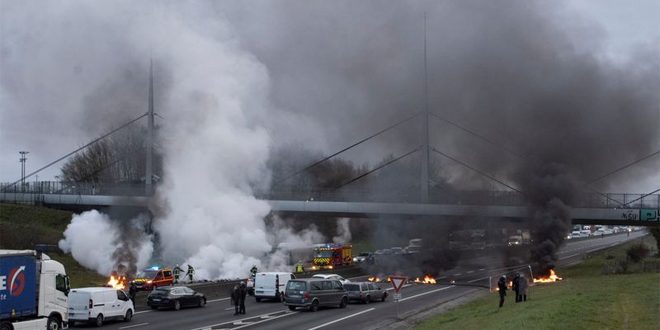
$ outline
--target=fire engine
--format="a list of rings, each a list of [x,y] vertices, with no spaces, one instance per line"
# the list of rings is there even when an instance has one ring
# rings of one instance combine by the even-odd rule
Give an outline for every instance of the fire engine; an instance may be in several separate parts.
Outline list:
[[[323,269],[332,269],[339,266],[346,266],[352,264],[352,245],[348,244],[323,244],[323,245],[315,247],[314,252],[314,256],[312,264],[312,270]]]

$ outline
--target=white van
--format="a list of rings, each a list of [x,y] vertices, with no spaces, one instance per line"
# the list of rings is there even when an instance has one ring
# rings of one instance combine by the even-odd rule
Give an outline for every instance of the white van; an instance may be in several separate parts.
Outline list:
[[[97,326],[102,326],[105,320],[115,319],[122,320],[127,322],[131,320],[134,312],[134,307],[133,303],[123,291],[108,287],[91,287],[87,288],[82,288],[72,289],[69,294],[69,323],[72,325],[77,322],[91,323]]]
[[[292,273],[282,272],[262,272],[256,274],[254,281],[254,293],[256,301],[260,302],[262,298],[273,299],[277,301],[281,301],[286,287],[287,282],[291,279],[295,279],[295,277]]]

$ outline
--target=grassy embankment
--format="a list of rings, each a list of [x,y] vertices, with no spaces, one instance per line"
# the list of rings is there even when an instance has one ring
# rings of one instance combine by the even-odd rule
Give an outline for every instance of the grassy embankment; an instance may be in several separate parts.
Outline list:
[[[59,240],[63,238],[63,233],[71,219],[72,213],[70,212],[34,206],[9,204],[0,204],[0,249],[33,249],[35,244],[50,244],[57,245]],[[64,265],[73,287],[95,286],[106,281],[106,278],[99,275],[94,272],[83,267],[75,261],[71,255],[58,252],[46,252],[51,258],[60,262]]]
[[[493,293],[439,315],[432,317],[417,325],[415,329],[608,329],[660,329],[660,273],[633,273],[610,275],[604,275],[602,271],[617,260],[625,260],[626,249],[634,243],[629,243],[591,254],[583,263],[571,267],[558,269],[559,275],[564,277],[563,281],[554,284],[538,285],[530,288],[527,302],[515,304],[510,291],[503,308],[498,308],[499,295]],[[650,247],[655,246],[655,240],[647,235],[643,242]],[[629,273],[640,269],[639,265],[631,265]],[[658,260],[648,260],[654,262]]]

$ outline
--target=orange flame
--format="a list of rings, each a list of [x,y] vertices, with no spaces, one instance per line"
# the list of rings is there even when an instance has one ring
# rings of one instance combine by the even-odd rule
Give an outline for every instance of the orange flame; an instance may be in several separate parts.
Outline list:
[[[371,282],[381,282],[381,279],[377,277],[368,277],[368,279],[367,280]]]
[[[431,284],[437,284],[437,283],[436,279],[428,275],[425,275],[421,280],[418,278],[416,278],[414,282],[416,283]]]
[[[126,277],[122,276],[118,276],[116,277],[113,275],[111,275],[110,279],[107,284],[109,286],[113,287],[114,289],[123,290],[125,289]]]
[[[562,278],[557,276],[553,269],[550,269],[550,274],[551,275],[537,278],[534,278],[533,281],[535,283],[550,283],[562,280]]]

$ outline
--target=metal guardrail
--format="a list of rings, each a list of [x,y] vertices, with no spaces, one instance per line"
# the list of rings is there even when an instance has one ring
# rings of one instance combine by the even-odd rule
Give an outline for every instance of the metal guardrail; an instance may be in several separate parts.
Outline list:
[[[0,194],[1,200],[12,200],[10,194],[33,194],[35,201],[43,200],[43,195],[86,195],[140,197],[147,196],[144,183],[80,183],[49,181],[37,181],[12,186],[9,182],[0,184]],[[397,187],[376,191],[355,189],[343,191],[304,190],[284,190],[261,192],[254,192],[257,198],[265,200],[358,202],[395,203],[419,203],[420,193],[418,189],[410,187]],[[434,204],[459,205],[487,205],[510,206],[524,206],[527,202],[520,193],[509,191],[450,191],[430,190],[429,195],[429,203]],[[601,195],[596,193],[585,193],[576,197],[570,205],[574,207],[585,208],[660,208],[660,194],[649,195],[628,193],[610,193]]]

